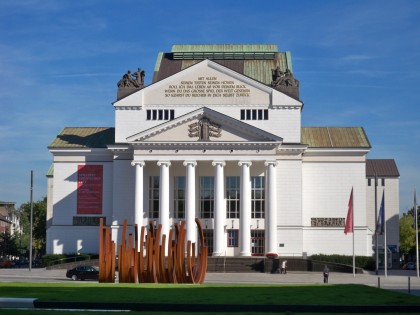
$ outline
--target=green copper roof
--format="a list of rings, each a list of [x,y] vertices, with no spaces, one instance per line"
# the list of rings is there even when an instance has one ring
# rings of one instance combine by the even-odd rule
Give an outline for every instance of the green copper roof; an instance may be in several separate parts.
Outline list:
[[[371,148],[367,135],[362,127],[303,127],[301,135],[301,143],[306,144],[311,148]]]
[[[279,51],[277,45],[271,44],[201,44],[203,45],[198,44],[194,45],[173,45],[171,53],[186,52],[198,52],[196,53],[203,52],[243,52],[272,52],[274,53]]]
[[[48,147],[49,149],[56,148],[106,148],[108,144],[115,144],[115,129],[108,127],[65,127],[60,133],[51,143]]]

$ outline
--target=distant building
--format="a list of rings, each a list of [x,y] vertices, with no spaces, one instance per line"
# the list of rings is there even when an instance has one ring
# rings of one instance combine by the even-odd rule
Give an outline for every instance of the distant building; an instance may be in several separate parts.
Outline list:
[[[363,127],[301,127],[303,104],[299,97],[299,82],[294,76],[290,52],[278,52],[277,45],[174,45],[171,52],[158,54],[152,85],[144,86],[144,71],[127,72],[118,83],[117,99],[113,104],[115,112],[115,127],[66,127],[56,136],[48,147],[53,157],[53,166],[48,175],[48,194],[47,253],[85,253],[98,252],[98,218],[104,218],[118,245],[123,220],[127,218],[129,225],[143,226],[151,222],[162,225],[164,235],[181,220],[187,220],[187,239],[197,241],[194,218],[198,217],[202,223],[210,253],[214,256],[245,256],[275,254],[298,257],[314,254],[352,254],[352,236],[343,232],[352,188],[356,255],[371,256],[374,250],[374,207],[368,182],[371,175],[366,157],[372,147]],[[393,176],[389,184],[396,187],[385,198],[392,198],[392,208],[387,215],[398,214],[398,177]],[[398,222],[394,220],[388,222],[391,244],[398,244]]]
[[[388,254],[387,253],[388,268],[399,268],[399,179],[400,175],[396,164],[393,159],[368,159],[366,162],[367,198],[367,220],[369,229],[374,231],[375,227],[375,195],[376,193],[377,215],[379,215],[382,199],[384,199],[385,216]],[[380,266],[383,267],[384,235],[378,235],[378,247],[381,254],[380,261]],[[375,240],[373,240],[373,249],[375,246]]]
[[[18,215],[17,217],[15,207],[16,202],[8,202],[0,201],[0,234],[3,233],[8,233],[12,235],[17,231],[20,231],[20,227]]]

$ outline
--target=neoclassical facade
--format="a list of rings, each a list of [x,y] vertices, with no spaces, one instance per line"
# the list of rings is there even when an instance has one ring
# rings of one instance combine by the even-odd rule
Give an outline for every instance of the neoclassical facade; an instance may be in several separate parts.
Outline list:
[[[48,147],[54,158],[48,178],[47,253],[98,253],[98,221],[102,217],[113,232],[113,239],[118,243],[123,222],[127,219],[129,226],[161,223],[163,234],[169,235],[169,230],[183,219],[187,224],[187,239],[197,242],[196,217],[201,221],[209,251],[213,256],[245,256],[274,254],[299,257],[312,254],[352,254],[352,237],[343,233],[351,189],[354,193],[355,251],[357,255],[373,255],[373,232],[366,168],[366,158],[371,146],[362,127],[301,127],[303,103],[299,98],[299,81],[294,78],[290,52],[278,52],[277,45],[174,45],[170,53],[159,53],[151,85],[144,86],[144,71],[128,72],[118,82],[117,100],[113,104],[115,112],[115,127],[65,127]]]

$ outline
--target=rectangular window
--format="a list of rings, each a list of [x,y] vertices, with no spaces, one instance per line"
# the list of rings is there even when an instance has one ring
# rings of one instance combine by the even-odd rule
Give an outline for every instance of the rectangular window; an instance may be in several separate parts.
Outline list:
[[[252,111],[252,120],[257,120],[257,111],[258,110],[254,109]]]
[[[226,179],[226,210],[227,218],[239,218],[240,212],[240,177],[238,176],[227,176]]]
[[[149,179],[149,219],[156,218],[160,217],[159,216],[159,185],[160,177],[158,176],[150,176]]]
[[[230,247],[238,247],[239,241],[238,242],[239,236],[239,231],[236,229],[228,229],[227,232],[227,246]]]
[[[245,120],[245,116],[246,118],[245,114],[245,110],[243,108],[240,113],[241,117],[240,115],[241,119],[240,117],[241,120]]]
[[[264,230],[251,230],[251,252],[252,256],[260,256],[264,255],[265,249],[265,234]]]
[[[368,186],[371,186],[371,178],[368,178]]]
[[[213,250],[213,230],[211,229],[203,229],[204,243],[208,248],[208,256],[212,256]]]
[[[186,177],[184,176],[175,176],[174,191],[174,217],[177,219],[181,219],[185,218],[185,185]]]
[[[259,109],[241,109],[240,114],[240,119],[243,120],[268,120],[268,109],[263,109],[265,110]]]
[[[263,176],[252,176],[251,179],[251,217],[254,218],[264,218],[265,214],[265,177]]]
[[[385,178],[381,178],[381,184],[384,188],[385,186]]]
[[[212,176],[203,176],[201,177],[200,178],[200,193],[199,197],[200,209],[200,217],[203,218],[213,218],[214,216],[214,177]]]
[[[149,120],[169,120],[169,119],[173,120],[174,118],[174,110],[166,110],[168,109],[163,110],[159,109],[161,110],[147,110],[146,113],[146,119]]]

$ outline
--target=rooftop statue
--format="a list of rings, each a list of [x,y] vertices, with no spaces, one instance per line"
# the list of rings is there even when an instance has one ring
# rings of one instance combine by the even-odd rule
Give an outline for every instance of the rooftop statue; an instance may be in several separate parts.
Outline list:
[[[144,87],[144,80],[145,74],[144,70],[142,71],[140,67],[136,72],[132,74],[130,70],[125,74],[123,75],[122,79],[118,81],[118,85],[117,83],[118,88],[135,88],[139,89]]]
[[[294,79],[292,72],[288,69],[287,68],[285,72],[281,71],[279,66],[277,66],[276,69],[272,69],[272,80],[271,85],[272,87],[285,86],[298,87],[299,85],[299,81]]]

